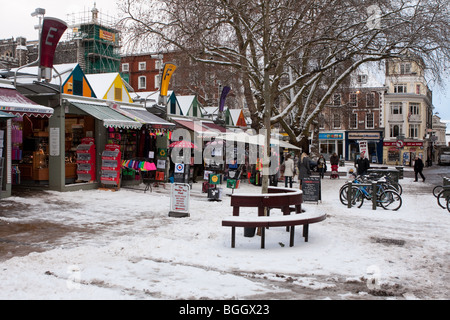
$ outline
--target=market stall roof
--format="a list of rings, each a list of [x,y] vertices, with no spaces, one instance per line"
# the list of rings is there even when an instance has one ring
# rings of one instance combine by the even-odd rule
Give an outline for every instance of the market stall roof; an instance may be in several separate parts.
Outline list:
[[[202,122],[199,120],[188,119],[172,118],[172,122],[173,121],[177,124],[190,130],[197,133],[208,133],[208,132],[212,133],[213,131],[214,130],[209,130],[207,127],[203,126]]]
[[[139,129],[142,127],[142,123],[139,122],[127,117],[124,115],[110,108],[106,102],[103,103],[99,101],[95,103],[90,101],[71,99],[66,100],[73,106],[90,115],[99,120],[103,121],[103,125],[106,127],[122,128],[127,129]]]
[[[226,128],[215,123],[209,122],[202,122],[202,125],[208,127],[210,129],[216,130],[223,133],[227,132]]]
[[[145,108],[137,106],[119,105],[114,109],[126,116],[139,122],[150,125],[156,128],[174,128],[175,124],[171,123],[147,111]]]
[[[16,117],[15,116],[11,114],[4,112],[0,111],[0,120],[4,119],[8,119]]]
[[[51,117],[54,110],[51,108],[39,105],[26,97],[16,90],[13,85],[7,82],[2,81],[0,84],[0,111],[6,112],[16,116],[21,116],[28,115],[26,116],[47,117]]]

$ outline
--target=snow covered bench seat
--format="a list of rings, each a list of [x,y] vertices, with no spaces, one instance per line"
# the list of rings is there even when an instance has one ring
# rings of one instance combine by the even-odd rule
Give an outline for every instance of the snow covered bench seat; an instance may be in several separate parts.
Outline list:
[[[278,208],[282,211],[284,215],[288,215],[292,212],[301,213],[301,206],[303,198],[303,194],[302,190],[285,188],[269,187],[267,194],[235,194],[231,195],[231,201],[230,203],[233,208],[233,216],[239,216],[241,207],[254,207],[258,209],[258,216],[265,216],[264,209],[267,208],[268,210]]]
[[[295,225],[303,225],[303,237],[305,238],[305,242],[308,242],[309,228],[309,224],[320,222],[326,219],[326,214],[308,213],[304,213],[302,214],[298,214],[278,216],[261,216],[253,217],[235,216],[222,220],[222,226],[230,227],[232,228],[231,235],[231,247],[235,248],[236,227],[246,227],[261,228],[261,248],[265,249],[265,229],[271,227],[279,227],[283,226],[290,227],[290,247],[294,246]]]

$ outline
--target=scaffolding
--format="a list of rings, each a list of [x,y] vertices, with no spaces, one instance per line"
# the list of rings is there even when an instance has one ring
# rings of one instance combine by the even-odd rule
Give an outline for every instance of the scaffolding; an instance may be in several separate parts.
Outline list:
[[[100,13],[98,9],[94,6],[93,10],[87,10],[77,14],[68,15],[67,20],[72,30],[67,35],[70,41],[76,41],[78,50],[77,54],[78,62],[86,74],[119,72],[120,66],[120,52],[121,48],[120,31],[115,28],[117,22],[113,17]]]

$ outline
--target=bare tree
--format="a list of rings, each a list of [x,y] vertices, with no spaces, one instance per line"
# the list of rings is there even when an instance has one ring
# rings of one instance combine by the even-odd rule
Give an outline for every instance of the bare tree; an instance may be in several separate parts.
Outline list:
[[[310,125],[341,84],[363,63],[403,56],[407,52],[424,61],[433,75],[439,79],[440,71],[449,66],[449,4],[447,0],[410,1],[402,0],[357,1],[353,0],[213,0],[209,1],[189,0],[123,0],[121,7],[125,15],[123,23],[129,37],[128,43],[156,45],[161,49],[181,49],[197,61],[207,63],[232,67],[241,74],[243,92],[252,117],[252,126],[256,129],[265,128],[269,138],[271,125],[280,124],[289,135],[293,143],[301,145],[307,135]],[[266,143],[266,158],[262,163],[267,166],[269,159],[269,147]],[[276,101],[286,101],[284,108],[277,108]],[[267,189],[268,179],[263,179],[263,192]]]

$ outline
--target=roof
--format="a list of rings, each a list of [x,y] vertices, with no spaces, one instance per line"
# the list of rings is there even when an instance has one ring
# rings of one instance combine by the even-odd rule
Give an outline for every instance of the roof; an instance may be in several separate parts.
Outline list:
[[[87,74],[86,77],[93,88],[95,93],[96,93],[97,97],[102,98],[105,96],[118,76],[120,76],[119,73],[106,73],[102,74]]]
[[[195,95],[189,95],[187,96],[177,96],[178,103],[182,112],[183,115],[188,115],[190,109],[196,97]]]
[[[148,124],[154,127],[163,128],[168,128],[175,127],[175,124],[171,123],[147,111],[145,108],[137,106],[123,106],[119,105],[116,110],[124,115],[128,117],[144,124]]]
[[[29,116],[46,117],[51,117],[54,111],[52,108],[47,107],[39,105],[21,94],[11,85],[1,83],[0,88],[0,111],[7,112],[11,114],[21,116],[25,115]]]

